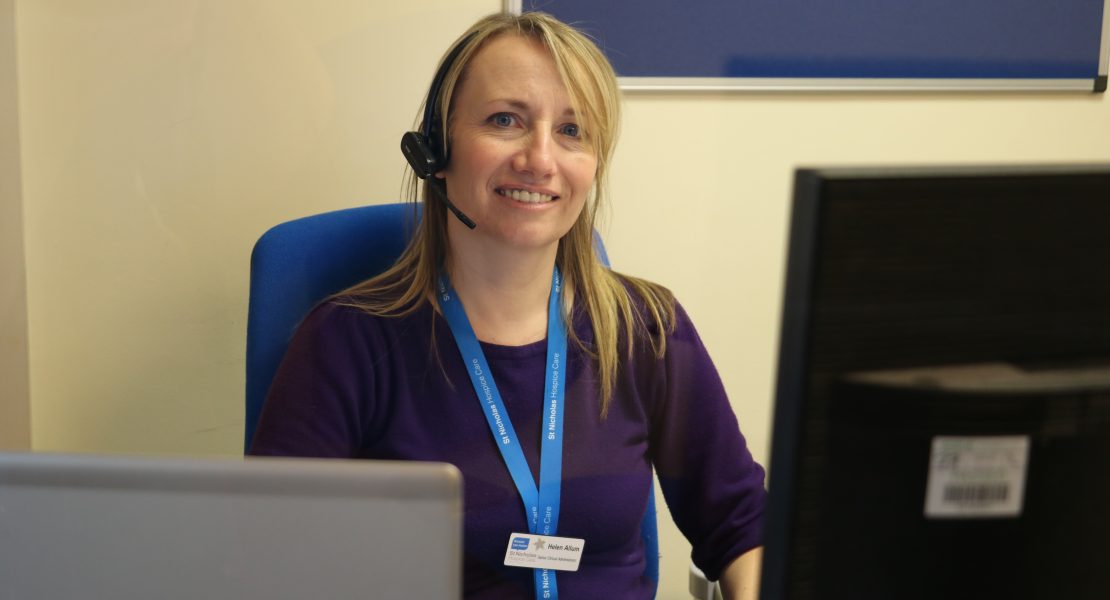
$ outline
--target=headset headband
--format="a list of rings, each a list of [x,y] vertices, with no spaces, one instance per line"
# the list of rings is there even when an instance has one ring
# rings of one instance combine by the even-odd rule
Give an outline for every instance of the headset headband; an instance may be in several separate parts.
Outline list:
[[[445,132],[440,131],[442,118],[438,105],[440,90],[448,72],[464,47],[476,36],[478,32],[472,32],[457,43],[445,57],[434,77],[425,102],[423,123],[419,132],[408,132],[402,137],[401,150],[419,178],[426,179],[446,167],[449,158],[446,148]]]

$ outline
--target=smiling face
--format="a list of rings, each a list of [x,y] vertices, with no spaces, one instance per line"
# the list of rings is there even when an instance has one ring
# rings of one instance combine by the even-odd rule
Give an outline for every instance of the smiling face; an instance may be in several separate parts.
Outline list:
[[[544,249],[552,251],[578,218],[594,181],[598,159],[580,124],[552,57],[539,41],[513,34],[504,34],[486,42],[466,67],[463,78],[455,92],[450,123],[450,161],[447,169],[436,175],[446,179],[447,196],[478,225],[472,232],[453,218],[448,219],[448,234],[452,249],[475,242],[513,249]]]

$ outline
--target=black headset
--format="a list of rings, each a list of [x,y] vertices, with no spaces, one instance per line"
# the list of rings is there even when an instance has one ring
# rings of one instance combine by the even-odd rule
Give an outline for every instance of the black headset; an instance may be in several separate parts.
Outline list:
[[[460,52],[477,33],[471,33],[456,44],[444,59],[432,82],[425,104],[423,121],[420,131],[416,132],[411,131],[404,134],[401,141],[401,150],[418,178],[428,180],[432,178],[432,188],[437,190],[451,212],[472,230],[477,226],[447,198],[445,184],[434,181],[434,174],[446,168],[449,159],[445,134],[441,127],[442,119],[437,102],[444,79]]]

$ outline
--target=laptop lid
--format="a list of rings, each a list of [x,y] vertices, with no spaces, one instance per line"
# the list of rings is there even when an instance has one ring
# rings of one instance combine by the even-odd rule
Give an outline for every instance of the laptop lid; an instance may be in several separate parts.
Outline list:
[[[322,598],[459,598],[461,589],[462,525],[461,474],[451,465],[436,463],[255,458],[244,459],[180,459],[22,453],[0,453],[0,597],[11,598]]]

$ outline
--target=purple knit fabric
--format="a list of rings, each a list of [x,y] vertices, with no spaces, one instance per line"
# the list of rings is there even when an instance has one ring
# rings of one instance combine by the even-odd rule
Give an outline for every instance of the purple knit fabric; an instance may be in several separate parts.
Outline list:
[[[574,342],[570,342],[559,535],[586,540],[579,571],[558,573],[559,592],[563,598],[651,598],[653,586],[644,576],[645,558],[639,527],[646,508],[653,464],[674,520],[693,546],[693,561],[712,579],[737,555],[761,544],[765,471],[751,458],[713,364],[686,313],[679,307],[676,331],[667,338],[667,354],[659,360],[644,343],[621,370],[608,416],[601,420],[595,374]],[[298,330],[275,378],[251,448],[254,455],[427,460],[456,464],[464,476],[464,597],[508,599],[534,597],[532,572],[501,565],[510,533],[528,531],[522,503],[493,440],[446,321],[427,306],[404,318],[381,318],[330,303],[316,307]],[[538,481],[546,341],[515,347],[481,344],[533,474]],[[583,340],[593,339],[587,318],[576,313],[573,326]]]

